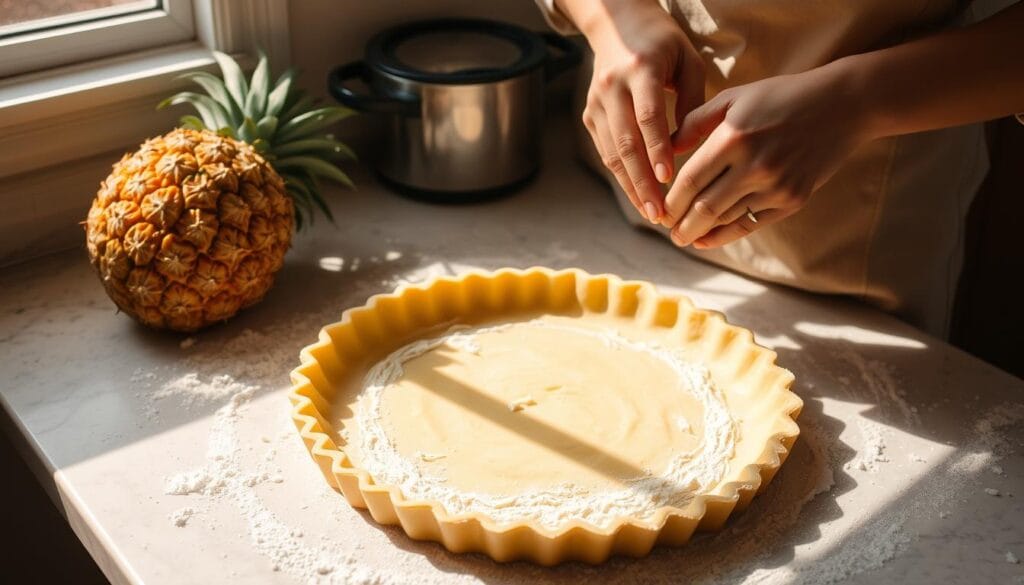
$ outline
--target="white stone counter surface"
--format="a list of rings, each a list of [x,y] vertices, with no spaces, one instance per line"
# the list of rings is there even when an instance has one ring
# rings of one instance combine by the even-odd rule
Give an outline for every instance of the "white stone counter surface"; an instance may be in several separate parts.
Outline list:
[[[46,477],[75,531],[114,583],[579,583],[1024,583],[1024,489],[1024,382],[875,310],[841,299],[804,294],[742,278],[689,258],[659,237],[627,227],[606,187],[576,164],[569,133],[556,127],[548,137],[546,165],[535,182],[511,197],[462,207],[429,205],[395,196],[364,173],[356,173],[359,190],[329,192],[337,223],[318,220],[313,230],[298,234],[276,285],[263,302],[225,324],[192,336],[149,331],[114,310],[80,249],[0,270],[0,400],[9,417],[7,431],[27,440],[29,461]],[[645,559],[617,558],[597,567],[571,563],[550,570],[519,562],[501,566],[481,556],[450,554],[435,544],[410,541],[398,528],[382,528],[328,487],[303,447],[288,415],[288,371],[297,364],[299,349],[315,340],[319,327],[374,294],[439,274],[535,265],[570,267],[652,281],[665,291],[680,292],[752,330],[796,376],[795,390],[805,401],[799,442],[769,490],[721,533],[701,535],[682,549],[657,549]]]

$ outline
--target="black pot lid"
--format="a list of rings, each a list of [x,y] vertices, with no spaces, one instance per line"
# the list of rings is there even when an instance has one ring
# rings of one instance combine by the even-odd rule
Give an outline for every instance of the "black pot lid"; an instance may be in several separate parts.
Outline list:
[[[366,62],[370,67],[394,76],[423,83],[446,84],[470,84],[494,82],[519,76],[540,66],[545,61],[546,51],[544,40],[535,33],[517,26],[494,21],[470,19],[444,19],[416,22],[389,29],[373,37],[367,46]]]

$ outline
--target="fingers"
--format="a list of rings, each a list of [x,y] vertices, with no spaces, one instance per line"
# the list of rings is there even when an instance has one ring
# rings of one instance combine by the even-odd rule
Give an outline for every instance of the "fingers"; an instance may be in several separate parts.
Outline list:
[[[621,162],[631,182],[641,204],[639,209],[644,217],[650,221],[657,221],[663,216],[662,192],[655,177],[643,138],[637,123],[633,98],[626,89],[618,89],[606,98],[606,113],[610,135]]]
[[[721,216],[747,195],[750,191],[745,174],[736,169],[730,169],[696,196],[680,221],[672,230],[671,237],[678,246],[686,246],[704,235],[718,224]]]
[[[686,114],[673,137],[673,144],[675,152],[680,153],[692,150],[706,137],[710,136],[713,132],[724,120],[731,104],[726,91],[720,93],[711,100]]]
[[[775,223],[795,213],[796,209],[783,209],[777,208],[756,212],[755,216],[757,221],[753,221],[747,216],[745,211],[738,219],[730,223],[716,227],[703,236],[693,242],[693,248],[704,249],[718,247],[742,238],[767,225]]]
[[[705,78],[704,61],[697,57],[692,59],[679,59],[673,83],[677,96],[675,107],[675,118],[677,128],[681,128],[686,116],[704,103],[705,93]]]
[[[673,152],[671,142],[663,87],[651,76],[636,83],[632,89],[635,115],[638,126],[647,150],[648,158],[652,166],[656,180],[667,185],[671,180],[674,168]]]
[[[718,225],[724,225],[732,223],[744,216],[750,211],[755,213],[755,218],[757,218],[757,213],[763,211],[773,208],[778,207],[778,203],[777,198],[766,192],[759,192],[746,195],[718,218]]]
[[[665,212],[661,219],[661,223],[664,227],[671,228],[676,225],[690,207],[696,196],[711,185],[730,166],[730,161],[727,157],[727,137],[722,132],[713,132],[711,137],[684,163],[666,196],[664,204]]]
[[[640,210],[642,208],[632,183],[622,163],[610,134],[604,110],[599,105],[587,106],[583,116],[584,124],[591,136],[603,164],[615,177],[620,186],[633,206]]]

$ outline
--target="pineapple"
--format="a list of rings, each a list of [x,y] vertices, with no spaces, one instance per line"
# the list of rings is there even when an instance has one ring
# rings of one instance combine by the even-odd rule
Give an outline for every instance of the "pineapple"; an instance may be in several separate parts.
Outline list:
[[[125,155],[102,183],[85,220],[87,253],[107,292],[118,308],[149,326],[189,332],[226,319],[263,298],[284,260],[294,229],[313,219],[314,207],[333,219],[319,191],[319,177],[352,187],[350,180],[332,161],[355,158],[351,151],[323,130],[352,113],[341,107],[312,108],[311,100],[293,87],[294,71],[288,71],[271,86],[268,62],[263,54],[249,81],[230,57],[216,53],[224,80],[202,71],[186,75],[205,90],[206,94],[183,92],[165,100],[160,106],[190,103],[200,116],[182,116],[182,127],[147,141],[134,153]]]

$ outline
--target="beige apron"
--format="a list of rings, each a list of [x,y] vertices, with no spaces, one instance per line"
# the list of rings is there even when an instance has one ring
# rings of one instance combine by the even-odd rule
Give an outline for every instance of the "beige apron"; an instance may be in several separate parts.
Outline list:
[[[874,141],[854,153],[829,182],[822,186],[800,212],[775,225],[765,226],[744,239],[715,250],[685,249],[692,255],[754,277],[816,292],[853,295],[891,312],[937,336],[946,338],[955,290],[962,263],[964,223],[968,207],[988,168],[982,125],[971,125]],[[800,72],[848,55],[898,43],[912,35],[949,25],[965,17],[957,3],[949,0],[819,0],[795,3],[789,0],[677,0],[663,3],[706,60],[708,75],[706,93],[709,98],[723,89],[780,74]],[[588,146],[588,163],[604,173],[618,195],[619,203],[633,224],[651,226],[636,213],[610,174],[604,171],[586,133],[581,128],[581,141]],[[550,0],[538,0],[552,26],[564,33],[573,32],[570,23],[551,6]],[[578,106],[581,111],[590,72],[582,71]]]

